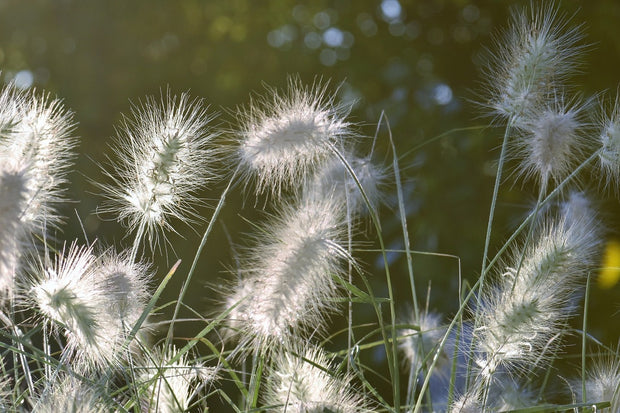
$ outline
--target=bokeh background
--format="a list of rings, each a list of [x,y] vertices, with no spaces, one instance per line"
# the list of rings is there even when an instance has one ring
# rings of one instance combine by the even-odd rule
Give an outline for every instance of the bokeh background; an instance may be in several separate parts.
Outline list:
[[[382,112],[389,121],[400,160],[411,237],[415,251],[458,255],[464,279],[474,280],[478,275],[501,132],[475,103],[486,81],[481,74],[493,34],[506,27],[511,7],[527,6],[529,1],[408,0],[258,1],[247,0],[183,1],[145,0],[0,0],[0,66],[3,82],[14,81],[19,87],[44,89],[63,99],[66,106],[75,112],[76,132],[81,142],[69,193],[72,201],[63,208],[68,221],[60,238],[98,239],[103,244],[129,245],[121,226],[111,218],[95,213],[102,200],[92,182],[105,179],[100,169],[124,113],[129,114],[132,104],[168,88],[175,93],[186,91],[209,102],[212,112],[220,114],[214,124],[223,131],[237,129],[236,108],[248,104],[251,95],[265,93],[264,85],[285,88],[288,75],[297,75],[304,83],[330,79],[333,91],[339,85],[340,98],[353,104],[351,118],[364,136],[377,137],[375,160],[390,163],[387,128],[376,128]],[[236,251],[244,246],[252,224],[265,220],[264,204],[236,190],[228,202],[200,260],[186,304],[205,315],[212,314],[224,285],[232,279]],[[575,25],[583,23],[589,46],[582,73],[571,80],[585,98],[604,91],[613,96],[617,88],[620,63],[620,3],[614,0],[564,1],[559,6]],[[458,307],[458,263],[455,259],[429,255],[415,255],[414,264],[420,301],[425,302],[429,290],[429,308],[448,315]],[[535,201],[534,183],[516,183],[508,174],[500,198],[491,250],[495,252]],[[595,282],[591,291],[590,332],[607,344],[614,344],[619,338],[620,285],[603,288]],[[179,256],[183,262],[164,299],[175,299],[206,224],[193,225],[195,232],[179,222],[180,237],[172,234],[168,259],[156,258],[159,278]],[[403,247],[393,191],[388,190],[381,216],[389,248]],[[397,306],[404,315],[411,300],[403,255],[390,255],[395,281]],[[619,238],[620,207],[615,197],[599,193],[594,197],[609,227],[609,238]],[[379,296],[387,295],[379,257],[370,252],[359,256]],[[213,207],[224,184],[216,183],[203,195]],[[178,336],[190,336],[201,327],[183,323]],[[360,306],[358,323],[373,319],[369,309]],[[597,189],[596,179],[582,180],[584,189]],[[212,214],[212,208],[199,209],[206,221]],[[369,235],[359,234],[360,240],[372,243],[372,230]],[[370,357],[379,364],[382,357],[380,349]],[[426,140],[450,132],[425,146]],[[335,316],[333,323],[343,325],[342,317]],[[370,138],[361,142],[370,148]]]

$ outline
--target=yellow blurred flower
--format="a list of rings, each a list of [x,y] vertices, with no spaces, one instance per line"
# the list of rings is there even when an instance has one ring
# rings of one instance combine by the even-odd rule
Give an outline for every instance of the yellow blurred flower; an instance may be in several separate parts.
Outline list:
[[[616,239],[611,239],[606,245],[602,268],[598,280],[598,285],[602,288],[606,289],[611,288],[620,280],[620,241]]]

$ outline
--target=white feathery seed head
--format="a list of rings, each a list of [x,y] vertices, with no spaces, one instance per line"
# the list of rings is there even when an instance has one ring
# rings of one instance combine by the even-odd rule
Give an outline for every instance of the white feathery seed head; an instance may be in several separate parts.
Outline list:
[[[360,157],[348,152],[344,152],[344,157],[354,174],[355,178],[351,175],[341,159],[335,157],[326,162],[322,167],[318,168],[306,185],[303,196],[316,197],[340,197],[343,203],[347,203],[352,215],[357,215],[368,210],[368,206],[360,189],[360,185],[366,196],[371,209],[376,210],[383,198],[382,185],[386,182],[387,173],[382,167],[372,162],[371,157]]]
[[[445,327],[441,325],[441,315],[433,312],[423,312],[417,321],[413,315],[408,323],[419,328],[417,329],[406,329],[400,333],[406,338],[400,341],[399,347],[405,356],[407,363],[417,371],[430,364],[431,360],[427,359],[429,355],[435,351],[446,331]],[[449,362],[447,355],[441,352],[442,361]],[[438,370],[442,366],[437,366]]]
[[[29,289],[24,292],[27,302],[31,302],[43,316],[59,326],[66,337],[66,345],[62,352],[71,357],[75,369],[90,370],[105,367],[116,367],[125,356],[128,345],[125,341],[145,307],[147,299],[147,284],[148,274],[144,265],[137,263],[131,264],[126,257],[107,252],[100,259],[95,255],[92,247],[80,247],[75,242],[67,250],[60,251],[53,264],[39,270],[31,280]]]
[[[96,258],[90,247],[80,247],[74,242],[67,251],[61,251],[52,265],[40,269],[40,273],[35,275],[31,281],[31,288],[27,293],[42,315],[64,327],[69,334],[77,341],[85,344],[96,345],[98,336],[98,311],[97,302],[99,298],[96,285],[91,285],[91,271]]]
[[[620,100],[617,96],[612,109],[601,115],[600,124],[599,146],[600,144],[599,165],[604,176],[604,181],[607,187],[611,187],[616,194],[619,194],[618,185],[620,181]]]
[[[276,343],[285,345],[306,333],[310,329],[317,330],[324,324],[325,314],[335,307],[339,289],[334,277],[343,275],[343,263],[353,260],[342,244],[346,236],[346,222],[344,218],[343,205],[332,198],[317,200],[306,200],[297,205],[284,205],[281,209],[281,215],[264,227],[242,271],[243,278],[238,284],[235,291],[228,300],[229,305],[240,303],[228,316],[228,327],[239,329],[243,347],[269,349]]]
[[[20,218],[23,225],[30,231],[42,231],[46,226],[55,225],[59,219],[55,207],[64,201],[62,193],[76,140],[71,135],[74,125],[73,114],[65,109],[59,99],[51,99],[48,95],[36,96],[34,92],[24,93],[15,91],[13,86],[9,85],[0,92],[0,104],[6,105],[0,112],[0,163],[11,163],[27,168],[26,197],[25,207]]]
[[[148,265],[140,262],[130,262],[129,252],[117,253],[109,249],[99,258],[95,271],[105,295],[106,306],[110,315],[118,329],[128,332],[132,329],[142,314],[150,298],[149,287],[152,277],[152,273]]]
[[[142,398],[142,411],[150,413],[168,413],[183,412],[190,408],[190,403],[196,398],[197,394],[202,385],[217,378],[215,368],[206,367],[199,363],[190,363],[187,358],[187,354],[177,357],[178,351],[174,346],[165,351],[158,348],[151,355],[150,359],[145,366],[136,368],[140,372],[139,382],[146,384]]]
[[[11,163],[7,162],[0,166],[0,297],[5,298],[10,296],[14,288],[15,278],[23,248],[22,244],[26,234],[21,218],[25,208],[28,191],[27,186],[27,168],[13,167]]]
[[[517,124],[523,119],[533,114],[552,97],[555,92],[579,66],[584,47],[578,43],[583,39],[581,27],[569,27],[570,19],[558,14],[556,6],[552,1],[545,5],[533,6],[528,9],[513,11],[511,24],[505,34],[496,40],[497,50],[491,54],[489,68],[485,74],[488,79],[489,98],[486,104],[495,115],[510,119]]]
[[[57,413],[61,412],[70,413],[102,413],[110,411],[111,406],[108,406],[95,386],[84,380],[71,376],[60,373],[53,383],[49,384],[41,394],[34,398],[34,403],[33,412],[42,413]]]
[[[280,352],[275,359],[273,367],[268,376],[265,393],[263,400],[265,407],[269,406],[275,411],[297,413],[319,413],[323,412],[346,413],[371,412],[368,402],[362,396],[357,394],[351,383],[352,377],[334,375],[329,359],[323,350],[319,348],[310,348],[300,352],[296,355],[290,352]]]
[[[202,100],[192,100],[186,92],[179,97],[167,93],[159,102],[152,98],[147,98],[146,102],[133,110],[133,118],[125,118],[115,150],[118,158],[106,173],[113,181],[113,185],[101,185],[108,202],[101,211],[117,214],[118,219],[127,223],[129,230],[147,236],[151,249],[158,245],[160,235],[165,231],[174,231],[170,219],[187,221],[196,216],[194,206],[200,202],[196,194],[215,175],[211,165],[214,153],[211,142],[216,136],[207,125],[212,120]]]
[[[482,403],[479,400],[477,395],[473,396],[467,393],[454,401],[450,408],[449,413],[479,413],[483,411]]]
[[[506,266],[497,286],[485,295],[481,315],[482,324],[474,333],[478,351],[476,360],[481,376],[487,380],[501,367],[517,371],[545,360],[544,353],[558,346],[565,321],[572,315],[575,305],[575,292],[584,282],[588,272],[596,264],[601,240],[600,231],[593,211],[589,210],[582,196],[574,195],[569,198],[561,209],[562,213],[554,219],[548,219],[537,229],[538,233],[525,249],[516,249],[510,264]]]
[[[566,105],[563,98],[557,98],[551,104],[530,117],[521,125],[520,134],[515,143],[516,158],[520,160],[520,173],[527,177],[536,177],[544,189],[550,181],[560,182],[573,171],[575,164],[579,160],[584,148],[581,132],[582,123],[580,119],[583,108],[578,102],[570,105]]]
[[[246,182],[250,179],[256,180],[256,193],[270,192],[278,197],[282,189],[297,185],[304,181],[312,171],[328,159],[334,156],[333,147],[340,148],[343,141],[352,136],[351,124],[345,120],[350,108],[337,102],[335,95],[328,95],[328,83],[317,83],[312,86],[303,86],[298,79],[290,78],[287,91],[283,93],[270,89],[268,96],[260,98],[239,114],[243,121],[242,129],[238,132],[239,147],[237,153],[238,161]]]
[[[604,412],[616,412],[620,411],[620,357],[618,353],[609,353],[596,359],[593,364],[587,370],[587,375],[585,383],[585,399],[586,403],[611,402],[610,410],[604,409],[600,411]],[[575,395],[575,401],[580,404],[583,399],[583,388],[581,380],[573,380],[571,387]]]

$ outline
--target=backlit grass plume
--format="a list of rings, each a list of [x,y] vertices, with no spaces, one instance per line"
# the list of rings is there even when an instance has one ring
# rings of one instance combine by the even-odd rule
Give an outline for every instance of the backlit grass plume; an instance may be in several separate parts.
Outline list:
[[[21,222],[21,217],[25,208],[27,193],[26,185],[27,181],[25,168],[13,168],[7,161],[0,169],[0,284],[0,294],[4,296],[10,296],[14,286],[15,278],[26,232]]]
[[[486,293],[481,312],[481,326],[474,331],[474,339],[476,350],[477,379],[487,388],[497,371],[504,371],[514,373],[525,372],[545,365],[549,352],[558,347],[565,322],[573,314],[575,306],[575,293],[584,282],[588,272],[596,263],[601,236],[594,214],[581,194],[573,194],[555,218],[547,218],[537,229],[533,240],[524,248],[517,248],[495,287]]]
[[[615,412],[620,411],[620,358],[616,352],[599,356],[588,368],[584,383],[582,380],[573,380],[571,387],[577,403],[583,402],[589,403],[610,402],[610,409],[602,409],[601,412]]]
[[[297,355],[287,352],[282,352],[276,356],[273,368],[270,372],[267,380],[264,401],[265,407],[269,406],[269,411],[317,413],[321,412],[350,413],[373,412],[366,400],[356,392],[351,383],[352,377],[348,375],[336,374],[325,352],[319,348],[309,348]]]
[[[525,9],[513,11],[511,24],[505,34],[496,40],[496,51],[491,55],[490,64],[485,75],[488,80],[488,100],[486,104],[493,114],[513,121],[517,123],[534,113],[551,99],[580,64],[580,60],[585,46],[578,44],[583,38],[581,27],[569,27],[570,20],[558,12],[552,1],[545,5],[536,6],[532,5],[530,9]]]
[[[126,339],[144,309],[147,299],[148,273],[143,265],[129,262],[127,256],[118,256],[110,252],[105,253],[102,258],[95,255],[92,247],[80,247],[74,242],[69,248],[60,252],[56,257],[54,262],[35,270],[28,289],[22,293],[25,303],[32,303],[41,315],[66,336],[66,344],[62,353],[73,360],[75,368],[90,370],[103,367],[115,367],[126,357],[127,347]]]
[[[603,181],[616,195],[620,192],[617,185],[620,181],[620,103],[617,96],[611,109],[603,108],[603,110],[608,109],[600,117],[599,125],[600,129],[598,143],[600,145],[599,164],[602,171]]]
[[[242,129],[238,132],[239,148],[237,154],[239,164],[247,180],[255,179],[257,193],[268,192],[278,196],[283,188],[289,188],[294,185],[299,186],[316,167],[334,155],[332,147],[340,147],[342,142],[353,136],[351,125],[346,119],[349,110],[348,106],[338,102],[335,95],[329,95],[328,83],[303,86],[299,80],[290,79],[287,90],[283,93],[270,88],[267,95],[258,99],[239,114],[243,121]]]
[[[0,288],[3,295],[10,295],[24,250],[33,244],[31,234],[36,238],[45,238],[44,232],[46,228],[56,226],[60,220],[57,208],[64,200],[63,191],[75,141],[71,134],[74,125],[71,113],[64,108],[59,100],[50,98],[46,95],[39,96],[32,92],[20,92],[10,85],[4,87],[0,93],[0,207]]]
[[[199,201],[196,194],[214,175],[211,163],[214,151],[212,141],[215,136],[207,125],[212,120],[202,100],[192,100],[186,92],[179,97],[167,94],[158,101],[154,98],[147,98],[146,102],[133,110],[133,117],[125,119],[115,150],[118,157],[106,172],[114,184],[102,186],[109,203],[102,211],[117,214],[118,219],[126,223],[130,232],[136,232],[135,250],[144,235],[152,249],[158,245],[160,235],[167,231],[176,231],[169,221],[173,219],[186,222],[195,216],[194,207]]]
[[[340,158],[334,157],[317,170],[307,182],[303,195],[307,197],[339,197],[342,203],[347,204],[351,215],[358,215],[370,209],[376,210],[382,200],[383,190],[382,186],[386,183],[387,174],[384,168],[372,161],[370,156],[360,157],[348,151],[344,151],[343,156],[351,169],[353,176]]]
[[[553,181],[559,183],[574,170],[575,166],[580,159],[585,147],[582,132],[583,124],[581,118],[583,107],[576,103],[572,105],[566,104],[563,97],[559,96],[548,106],[539,108],[539,112],[531,115],[522,122],[519,136],[515,143],[515,157],[520,160],[520,173],[527,177],[533,177],[539,181],[543,190],[548,187],[549,182]]]
[[[72,113],[66,110],[58,99],[52,99],[47,95],[38,96],[33,92],[17,92],[10,86],[6,86],[0,93],[0,103],[7,106],[0,112],[0,122],[0,163],[9,164],[27,170],[25,187],[27,191],[25,209],[21,216],[21,222],[31,231],[41,231],[43,227],[56,224],[59,218],[55,209],[63,200],[62,192],[76,140],[71,136],[74,125]]]
[[[280,216],[274,217],[270,223],[259,230],[256,245],[250,249],[250,254],[242,270],[242,278],[228,300],[228,307],[238,304],[229,315],[229,327],[239,330],[242,344],[251,344],[251,348],[269,348],[278,343],[286,345],[307,334],[309,330],[315,331],[324,325],[325,314],[335,307],[339,289],[335,277],[343,276],[343,264],[352,259],[343,245],[346,235],[346,223],[342,204],[332,198],[307,200],[297,205],[282,205]]]
[[[149,413],[170,413],[187,411],[195,401],[206,383],[215,379],[215,369],[203,366],[199,363],[189,363],[187,355],[178,356],[178,350],[173,347],[164,352],[160,349],[156,349],[151,355],[145,366],[138,369],[140,382],[147,385],[142,395],[142,411]],[[202,403],[203,408],[207,406]]]
[[[56,413],[60,412],[83,413],[102,413],[111,411],[112,405],[104,399],[100,389],[96,388],[95,384],[79,378],[60,373],[53,382],[48,383],[41,393],[34,398],[33,402],[34,406],[32,411],[39,413]]]

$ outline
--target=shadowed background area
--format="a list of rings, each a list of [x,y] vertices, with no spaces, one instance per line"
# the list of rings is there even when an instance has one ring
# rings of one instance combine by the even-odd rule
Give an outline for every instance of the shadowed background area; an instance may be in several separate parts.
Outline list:
[[[176,94],[189,90],[192,96],[204,98],[213,113],[220,113],[212,125],[226,134],[237,129],[236,107],[249,104],[251,94],[265,94],[264,84],[283,89],[289,75],[297,75],[305,83],[331,79],[331,89],[352,105],[352,118],[363,136],[377,136],[375,158],[387,165],[391,162],[387,127],[376,128],[383,112],[389,123],[400,161],[412,242],[415,250],[460,256],[463,277],[472,281],[478,274],[502,129],[488,126],[490,120],[476,103],[486,80],[480,74],[493,33],[506,26],[509,14],[506,2],[453,0],[434,1],[348,0],[302,2],[283,1],[257,2],[249,0],[208,1],[118,0],[102,1],[0,0],[0,68],[4,82],[14,81],[18,87],[44,89],[57,96],[75,113],[76,131],[81,143],[69,195],[74,201],[63,208],[68,220],[60,239],[86,238],[123,247],[132,243],[114,217],[95,213],[102,200],[92,182],[106,179],[97,165],[104,163],[123,115],[148,94],[157,96],[168,88]],[[223,283],[232,280],[237,247],[247,245],[245,233],[264,218],[264,198],[256,201],[252,192],[234,191],[202,255],[186,304],[203,315],[213,315]],[[582,75],[571,80],[586,97],[617,87],[620,44],[616,22],[620,17],[620,5],[614,0],[591,2],[564,1],[560,7],[578,23],[584,21],[589,47]],[[430,290],[429,307],[448,315],[458,309],[458,267],[455,259],[429,255],[413,256],[419,300]],[[205,222],[175,227],[183,237],[172,233],[166,258],[155,258],[160,276],[180,257],[183,261],[162,302],[175,299],[224,184],[215,182],[205,196],[207,206],[198,210]],[[500,196],[491,251],[496,251],[535,202],[536,191],[532,183],[511,185],[515,178],[508,175]],[[618,340],[618,331],[608,326],[618,325],[620,285],[611,283],[605,289],[596,284],[591,291],[590,333],[610,344]],[[388,187],[381,218],[388,248],[403,248],[393,187]],[[411,297],[403,254],[391,255],[398,309],[405,313]],[[368,253],[359,255],[365,272],[380,274],[370,278],[378,296],[387,296],[379,255]],[[619,238],[619,202],[611,197],[597,200],[610,229],[609,238]],[[198,328],[182,323],[176,335],[191,336]],[[597,182],[582,181],[583,188],[596,188]],[[374,239],[368,224],[370,234],[357,237],[368,242]],[[425,146],[425,142],[449,131],[453,131]],[[334,317],[335,325],[345,325],[341,317]],[[359,307],[371,317],[372,309]],[[363,315],[353,323],[367,321]],[[515,7],[530,2],[514,2]]]

